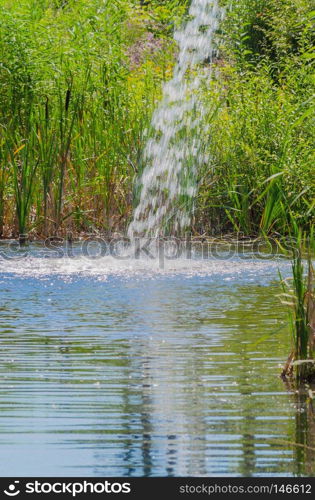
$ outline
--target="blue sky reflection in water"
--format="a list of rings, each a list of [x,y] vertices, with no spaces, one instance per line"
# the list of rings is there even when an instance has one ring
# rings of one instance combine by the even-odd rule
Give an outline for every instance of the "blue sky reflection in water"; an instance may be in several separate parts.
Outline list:
[[[276,296],[279,291],[275,280],[278,267],[288,276],[290,263],[283,260],[241,259],[235,256],[230,260],[219,259],[170,261],[163,270],[149,260],[119,261],[109,257],[97,260],[41,258],[32,256],[17,262],[0,259],[1,375],[0,402],[0,474],[13,476],[30,475],[42,476],[161,475],[314,475],[314,417],[310,415],[303,395],[298,395],[278,377],[279,368],[290,349],[285,310]]]

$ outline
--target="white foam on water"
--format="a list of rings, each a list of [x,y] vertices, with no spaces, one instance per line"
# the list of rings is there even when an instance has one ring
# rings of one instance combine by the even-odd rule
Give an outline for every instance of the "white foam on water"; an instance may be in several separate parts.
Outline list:
[[[219,277],[223,280],[228,281],[232,280],[261,281],[276,279],[278,268],[289,269],[289,262],[275,259],[269,260],[258,259],[254,256],[248,256],[244,259],[236,256],[231,259],[217,258],[211,258],[203,259],[199,258],[189,259],[181,258],[172,260],[166,259],[162,261],[158,259],[143,258],[139,259],[129,258],[122,260],[109,256],[93,259],[81,256],[72,258],[67,257],[59,258],[41,258],[29,256],[19,260],[10,260],[0,259],[0,276],[9,275],[13,277],[38,278],[57,276],[64,278],[89,277],[99,280],[104,280],[114,276],[126,278],[135,278],[139,279],[151,277],[166,276],[199,277]]]

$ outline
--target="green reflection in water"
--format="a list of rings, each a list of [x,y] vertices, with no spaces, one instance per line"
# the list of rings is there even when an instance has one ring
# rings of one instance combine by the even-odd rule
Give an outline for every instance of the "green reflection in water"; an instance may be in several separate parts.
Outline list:
[[[279,378],[280,367],[289,349],[289,335],[286,326],[286,314],[277,297],[278,287],[249,284],[229,287],[211,283],[205,279],[184,280],[175,279],[97,284],[87,280],[73,284],[57,282],[47,296],[39,282],[19,282],[28,300],[22,302],[15,288],[1,312],[5,326],[0,328],[2,351],[0,401],[0,426],[3,454],[10,453],[11,474],[29,473],[40,466],[42,474],[107,475],[287,475],[314,475],[314,415],[306,394],[297,394]],[[25,449],[31,450],[34,462],[27,463],[19,457]],[[3,461],[1,473],[7,472]]]

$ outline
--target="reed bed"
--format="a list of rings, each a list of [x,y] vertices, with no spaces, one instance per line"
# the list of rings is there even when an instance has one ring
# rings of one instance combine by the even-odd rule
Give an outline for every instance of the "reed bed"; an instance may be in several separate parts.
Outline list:
[[[134,187],[134,180],[143,168],[142,155],[149,131],[152,113],[160,96],[163,82],[171,77],[176,54],[173,31],[186,17],[189,0],[127,0],[87,2],[83,0],[0,0],[0,237],[12,237],[26,233],[33,237],[125,230],[139,193]],[[237,2],[222,0],[228,11],[218,33],[218,51],[209,69],[209,79],[200,93],[205,108],[202,151],[205,158],[196,178],[193,163],[188,181],[200,184],[196,199],[178,200],[193,215],[192,230],[194,234],[242,233],[248,235],[267,235],[290,234],[294,223],[308,231],[313,227],[315,207],[315,163],[314,39],[315,0],[283,0],[280,5],[279,0],[241,0]],[[187,140],[194,144],[193,130],[186,130]]]
[[[196,232],[205,233],[225,232],[229,230],[248,235],[260,234],[264,235],[290,234],[294,222],[308,231],[314,226],[315,201],[315,102],[314,98],[315,0],[240,0],[236,2],[224,2],[227,8],[226,17],[218,34],[220,50],[214,64],[215,79],[203,91],[204,104],[208,111],[205,123],[205,141],[209,159],[200,174],[200,186],[194,224]]]
[[[184,15],[187,2],[180,2],[175,16],[176,1],[165,2],[163,9],[159,2],[153,2],[149,7],[142,2],[129,0],[86,2],[82,0],[55,1],[43,0],[2,1],[0,8],[0,237],[10,237],[26,233],[34,237],[85,232],[109,231],[125,226],[132,209],[132,184],[137,172],[153,108],[160,94],[162,82],[171,74],[175,48],[171,38],[174,25]]]

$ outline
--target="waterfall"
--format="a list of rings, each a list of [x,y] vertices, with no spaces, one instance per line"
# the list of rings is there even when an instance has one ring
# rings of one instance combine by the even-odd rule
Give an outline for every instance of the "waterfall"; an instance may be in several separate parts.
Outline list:
[[[204,111],[200,94],[203,82],[209,81],[211,77],[211,62],[216,52],[214,36],[223,13],[216,0],[192,0],[189,12],[189,21],[173,35],[179,46],[179,54],[172,79],[164,84],[162,99],[153,115],[151,124],[153,132],[146,145],[143,156],[145,167],[139,180],[140,198],[127,234],[132,240],[135,236],[148,237],[158,237],[164,235],[166,231],[172,234],[177,234],[189,225],[193,202],[197,189],[196,173],[200,164],[206,159],[202,149],[201,129]]]

